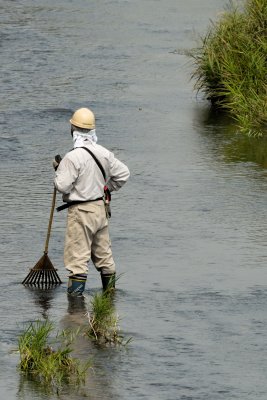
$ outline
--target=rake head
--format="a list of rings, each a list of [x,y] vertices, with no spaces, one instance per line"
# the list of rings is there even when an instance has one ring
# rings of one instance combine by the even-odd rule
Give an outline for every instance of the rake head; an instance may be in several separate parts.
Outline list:
[[[57,285],[62,283],[52,263],[49,258],[46,252],[44,254],[30,271],[26,278],[23,280],[22,284],[27,285],[33,285],[47,288],[51,286]]]

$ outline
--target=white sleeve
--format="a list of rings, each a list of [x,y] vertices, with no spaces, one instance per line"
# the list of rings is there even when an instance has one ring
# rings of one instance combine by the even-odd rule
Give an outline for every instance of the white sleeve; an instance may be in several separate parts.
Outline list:
[[[60,163],[55,174],[55,178],[54,183],[57,190],[63,194],[69,194],[71,191],[76,180],[78,176],[78,171],[73,162],[69,159],[65,157],[64,157]]]
[[[127,181],[130,175],[130,173],[128,167],[123,163],[119,160],[115,158],[113,153],[110,153],[109,158],[109,178],[107,184],[108,188],[111,192],[119,190]]]

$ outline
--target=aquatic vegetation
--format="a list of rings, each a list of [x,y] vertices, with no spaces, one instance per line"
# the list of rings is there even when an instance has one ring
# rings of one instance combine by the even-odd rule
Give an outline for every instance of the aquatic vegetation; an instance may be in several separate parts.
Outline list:
[[[19,366],[20,370],[31,378],[35,379],[49,390],[59,391],[63,384],[70,384],[79,385],[84,382],[86,373],[91,364],[89,361],[83,365],[77,360],[71,357],[71,345],[78,333],[67,330],[63,330],[60,334],[57,334],[53,341],[50,336],[53,330],[53,324],[47,320],[45,321],[38,321],[31,323],[19,337],[18,345],[20,356],[20,362]]]
[[[201,40],[201,46],[188,54],[193,58],[195,68],[191,78],[196,79],[195,88],[199,91],[203,91],[214,107],[225,110],[237,121],[240,131],[249,135],[262,136],[267,124],[267,83],[266,79],[267,73],[267,0],[246,0],[241,8],[230,2],[227,10],[222,14],[217,22],[213,22],[205,36]]]
[[[119,321],[119,317],[115,309],[113,302],[113,292],[108,290],[103,293],[97,293],[92,297],[89,308],[87,314],[88,319],[89,323],[89,328],[86,332],[87,336],[92,339],[97,343],[101,345],[127,345],[131,339],[125,341],[123,335],[120,334]]]

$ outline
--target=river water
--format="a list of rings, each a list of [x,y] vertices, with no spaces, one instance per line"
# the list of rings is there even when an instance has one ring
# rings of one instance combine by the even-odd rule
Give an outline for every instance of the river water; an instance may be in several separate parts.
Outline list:
[[[205,101],[193,91],[193,83],[190,79],[192,64],[185,53],[196,45],[196,37],[205,32],[210,22],[227,5],[225,0],[134,0],[73,1],[69,0],[0,0],[1,98],[0,102],[1,224],[0,254],[1,280],[0,398],[5,400],[24,399],[134,399],[177,400],[266,399],[267,334],[266,207],[267,194],[266,161],[266,142],[241,137],[234,126],[219,116],[211,114]],[[46,292],[26,288],[20,283],[42,255],[45,240],[53,189],[53,172],[51,161],[56,153],[64,154],[72,147],[68,121],[73,111],[81,106],[90,106],[96,114],[99,143],[109,148],[130,167],[131,175],[129,182],[112,200],[111,237],[119,275],[115,302],[123,334],[133,339],[127,350],[94,348],[85,338],[80,338],[74,350],[82,359],[93,358],[93,368],[84,387],[79,391],[67,388],[58,396],[44,393],[40,388],[22,377],[17,369],[19,357],[16,351],[18,336],[29,321],[48,318],[60,329],[86,323],[82,312],[75,312],[67,301],[66,292],[67,275],[62,261],[66,212],[55,213],[49,250],[49,255],[63,282],[61,286]],[[100,289],[100,278],[92,266],[86,292],[88,298]]]

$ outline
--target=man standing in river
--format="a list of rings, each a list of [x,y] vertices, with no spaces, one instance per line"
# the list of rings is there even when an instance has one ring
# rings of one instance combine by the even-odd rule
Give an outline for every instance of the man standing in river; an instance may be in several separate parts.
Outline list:
[[[97,144],[97,138],[95,128],[95,118],[93,112],[87,108],[81,108],[74,113],[70,121],[71,125],[71,133],[74,145],[74,149],[66,154],[60,163],[56,160],[52,163],[56,171],[54,183],[58,191],[62,193],[65,204],[57,209],[68,208],[67,226],[65,239],[64,256],[64,264],[69,273],[68,293],[73,296],[82,296],[87,278],[89,260],[91,259],[100,274],[104,291],[111,287],[115,287],[115,265],[112,254],[108,226],[108,219],[109,215],[108,203],[110,199],[110,192],[119,190],[126,182],[130,176],[128,167],[120,161],[107,149]]]

